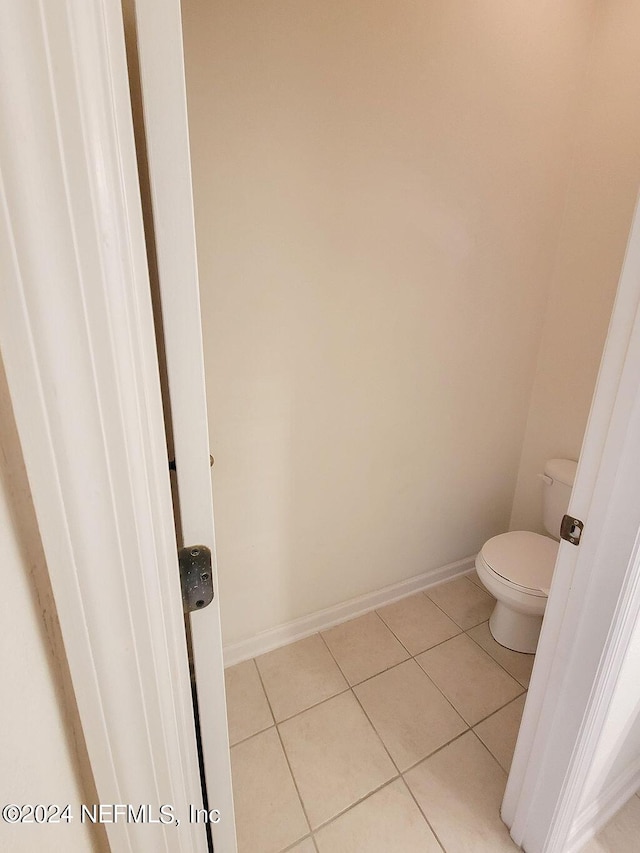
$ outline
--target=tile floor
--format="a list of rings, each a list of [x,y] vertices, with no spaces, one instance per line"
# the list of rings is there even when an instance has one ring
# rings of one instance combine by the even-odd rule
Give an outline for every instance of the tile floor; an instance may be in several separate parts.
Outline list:
[[[457,579],[226,670],[228,712],[239,853],[432,853],[498,853],[517,850],[498,815],[534,658],[506,650],[493,641],[487,623],[494,602],[474,575]],[[637,847],[621,847],[625,833],[637,838],[640,831],[640,798],[622,810],[618,826],[613,823],[585,849],[590,853],[629,853]]]

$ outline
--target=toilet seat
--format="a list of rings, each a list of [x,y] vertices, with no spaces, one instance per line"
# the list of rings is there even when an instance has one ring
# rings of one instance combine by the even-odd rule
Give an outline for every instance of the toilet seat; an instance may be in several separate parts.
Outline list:
[[[527,531],[512,531],[492,538],[486,542],[481,551],[480,555],[485,566],[503,582],[515,590],[531,595],[548,596],[558,551],[559,543],[549,537]]]

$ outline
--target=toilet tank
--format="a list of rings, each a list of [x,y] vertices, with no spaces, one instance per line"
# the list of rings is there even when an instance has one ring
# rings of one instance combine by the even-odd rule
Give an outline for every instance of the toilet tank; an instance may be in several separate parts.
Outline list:
[[[560,539],[560,529],[563,516],[567,513],[568,506],[578,464],[574,460],[560,459],[552,459],[547,462],[544,469],[543,504],[543,523],[546,531],[556,539]]]

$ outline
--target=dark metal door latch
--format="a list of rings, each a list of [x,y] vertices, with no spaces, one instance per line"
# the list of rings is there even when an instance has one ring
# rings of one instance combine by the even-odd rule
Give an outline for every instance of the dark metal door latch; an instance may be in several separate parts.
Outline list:
[[[178,552],[178,556],[182,591],[183,609],[184,613],[203,609],[210,604],[214,596],[212,573],[212,557],[210,549],[202,545],[183,547]]]
[[[584,528],[584,525],[582,521],[573,517],[564,514],[561,525],[561,539],[569,542],[574,545],[578,545]]]

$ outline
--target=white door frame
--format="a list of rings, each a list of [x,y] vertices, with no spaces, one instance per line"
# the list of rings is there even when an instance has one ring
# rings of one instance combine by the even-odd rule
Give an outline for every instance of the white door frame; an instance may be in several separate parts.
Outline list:
[[[0,345],[84,736],[98,794],[102,804],[149,804],[151,817],[157,820],[160,805],[170,804],[180,822],[150,826],[121,819],[105,826],[113,853],[203,853],[208,849],[204,827],[189,820],[189,807],[202,804],[157,361],[131,117],[121,11],[119,0],[9,0],[0,7],[0,76],[10,84],[0,87],[0,263]],[[71,805],[77,821],[80,803]]]
[[[584,521],[585,529],[578,547],[562,541],[519,736],[501,813],[515,841],[529,853],[567,853],[578,850],[640,786],[640,763],[636,762],[589,806],[581,803],[607,718],[640,611],[640,207],[636,209],[568,513]]]

